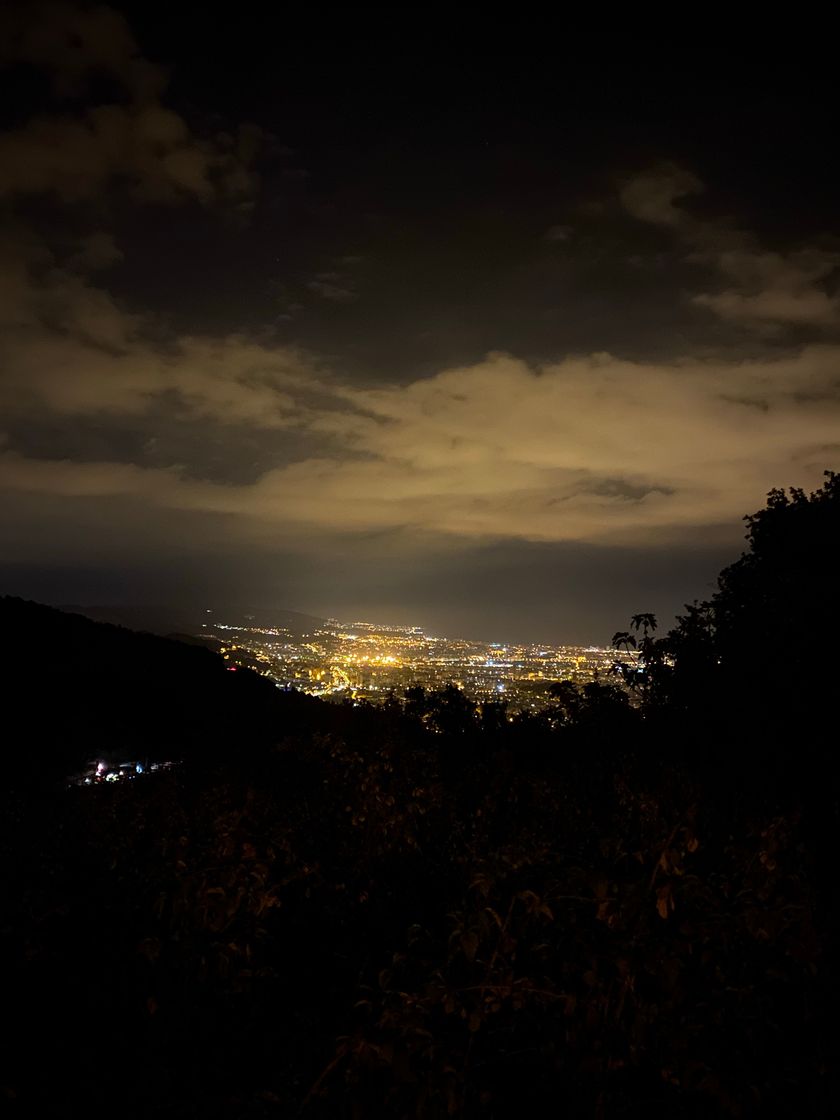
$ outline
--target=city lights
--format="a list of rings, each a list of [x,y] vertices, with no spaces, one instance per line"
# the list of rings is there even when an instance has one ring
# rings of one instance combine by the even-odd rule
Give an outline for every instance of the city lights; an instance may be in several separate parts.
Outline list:
[[[332,620],[309,634],[294,634],[289,630],[218,623],[206,628],[226,633],[222,654],[228,662],[251,666],[283,687],[337,700],[381,702],[415,685],[434,690],[453,684],[474,700],[504,699],[511,711],[537,710],[548,704],[550,684],[563,680],[581,683],[607,678],[617,660],[632,663],[636,657],[607,648],[563,645],[492,643],[427,635],[420,627],[381,625],[358,621],[349,626]]]

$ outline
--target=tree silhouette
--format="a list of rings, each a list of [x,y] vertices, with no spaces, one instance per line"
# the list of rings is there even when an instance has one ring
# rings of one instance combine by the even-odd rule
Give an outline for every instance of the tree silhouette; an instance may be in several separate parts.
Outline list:
[[[636,638],[627,630],[622,632],[616,632],[611,639],[611,643],[612,647],[618,650],[623,648],[629,652],[630,648],[635,649],[637,645]]]
[[[748,758],[756,775],[802,780],[804,761],[827,758],[834,745],[828,729],[836,713],[836,635],[840,627],[840,585],[835,561],[840,552],[840,476],[826,471],[826,483],[810,495],[799,489],[770,491],[765,508],[746,517],[748,547],[739,559],[720,573],[716,593],[707,601],[688,605],[673,629],[662,638],[653,638],[651,615],[635,615],[630,626],[646,635],[638,645],[641,685],[649,711],[669,712],[682,719],[681,739],[709,756],[718,751],[722,763]],[[613,642],[619,647],[629,635],[620,633]]]
[[[637,633],[641,628],[643,631],[643,636],[647,639],[649,632],[651,633],[657,629],[657,621],[655,615],[651,613],[639,613],[632,616],[631,621],[631,626]]]

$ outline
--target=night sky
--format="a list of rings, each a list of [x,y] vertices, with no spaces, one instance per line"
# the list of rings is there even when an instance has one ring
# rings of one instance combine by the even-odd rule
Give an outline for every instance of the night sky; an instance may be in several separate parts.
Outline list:
[[[601,35],[533,21],[487,29],[488,16],[438,17],[418,7],[395,18],[314,10],[309,19],[241,4],[219,16],[187,6],[4,4],[0,21],[0,590],[52,602],[278,606],[342,618],[422,624],[436,634],[606,643],[634,611],[656,611],[667,624],[684,602],[710,594],[717,571],[742,549],[743,515],[760,507],[771,486],[817,486],[824,469],[840,467],[840,243],[834,71],[813,46],[698,48],[643,35],[604,46]]]

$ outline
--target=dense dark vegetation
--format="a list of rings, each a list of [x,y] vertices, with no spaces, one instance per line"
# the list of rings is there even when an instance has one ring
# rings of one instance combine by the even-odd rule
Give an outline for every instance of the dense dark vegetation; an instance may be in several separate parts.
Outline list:
[[[834,770],[840,480],[831,476],[816,495],[776,492],[748,524],[748,552],[720,576],[718,592],[660,639],[644,614],[616,642],[640,649],[643,671],[632,678],[637,704],[614,682],[557,687],[542,716],[509,720],[501,705],[475,706],[454,689],[432,696],[418,689],[380,710],[332,706],[280,691],[247,671],[229,675],[212,653],[10,600],[2,601],[7,783],[3,801],[2,1002],[7,1031],[0,1085],[9,1115],[61,1114],[185,1117],[501,1117],[556,1114],[594,1118],[830,1115],[838,1054],[835,874],[838,803]],[[62,778],[87,758],[112,749],[186,760],[177,770],[117,787],[67,789]]]

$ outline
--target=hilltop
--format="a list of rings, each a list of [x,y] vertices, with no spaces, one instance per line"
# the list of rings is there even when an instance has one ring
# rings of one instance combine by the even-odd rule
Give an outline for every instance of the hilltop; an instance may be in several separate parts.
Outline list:
[[[96,755],[207,760],[248,756],[268,745],[315,700],[281,692],[271,682],[243,668],[230,673],[221,657],[210,650],[147,632],[138,632],[21,599],[0,596],[0,632],[3,636],[0,664],[8,713],[19,727],[15,774],[56,777],[74,770]]]
[[[262,607],[229,607],[199,608],[173,604],[163,605],[60,605],[59,610],[82,615],[95,621],[105,622],[135,630],[168,636],[175,633],[192,634],[199,633],[204,624],[222,621],[230,625],[273,627],[286,629],[295,636],[311,633],[327,625],[327,620],[308,614],[292,610]]]

